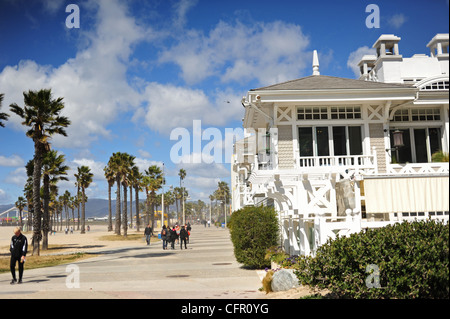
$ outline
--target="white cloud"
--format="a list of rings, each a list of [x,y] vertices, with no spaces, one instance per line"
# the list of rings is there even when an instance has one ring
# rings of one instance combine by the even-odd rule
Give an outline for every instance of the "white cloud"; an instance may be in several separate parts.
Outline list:
[[[105,163],[96,161],[91,159],[81,158],[83,159],[75,159],[70,163],[68,164],[71,169],[69,173],[70,179],[77,171],[77,167],[86,166],[90,168],[91,173],[94,173],[93,180],[105,180],[104,174],[104,170],[103,170],[106,165]]]
[[[149,152],[141,149],[139,149],[138,152],[141,157],[147,158],[151,158],[152,156]]]
[[[10,196],[2,189],[0,189],[0,204],[6,204],[10,202],[11,200]]]
[[[181,68],[181,75],[188,84],[197,83],[211,76],[218,76],[222,82],[227,83],[232,81],[242,83],[255,79],[263,85],[276,83],[298,77],[301,69],[305,66],[306,48],[309,44],[309,38],[303,34],[300,26],[279,21],[268,23],[256,23],[252,25],[248,25],[238,22],[234,25],[222,21],[206,35],[197,30],[190,30],[181,35],[177,44],[162,53],[160,57],[160,62],[173,62]]]
[[[127,78],[127,66],[135,44],[151,37],[151,28],[145,29],[137,25],[133,18],[128,16],[126,7],[117,1],[102,1],[94,2],[87,2],[83,4],[92,7],[98,4],[97,17],[97,22],[94,30],[83,32],[81,40],[87,40],[89,45],[77,53],[75,57],[68,60],[59,67],[46,66],[40,65],[33,61],[21,61],[15,66],[8,66],[0,74],[0,86],[5,94],[4,104],[8,105],[14,102],[23,106],[23,99],[22,92],[30,90],[38,90],[42,88],[52,88],[53,97],[64,97],[65,107],[63,115],[68,116],[72,123],[67,130],[69,138],[57,136],[53,141],[55,146],[87,147],[100,136],[110,138],[112,133],[106,127],[117,118],[118,114],[136,107],[140,102],[139,94],[129,85]],[[14,127],[26,130],[20,125],[21,120],[15,115],[11,115],[10,120]]]
[[[155,165],[161,168],[162,170],[163,162],[161,161],[156,161],[140,158],[136,157],[134,161],[136,166],[138,167],[140,172],[142,173],[146,170],[151,166]]]
[[[224,125],[231,120],[236,120],[242,118],[244,111],[240,102],[240,95],[235,94],[231,91],[217,92],[213,101],[203,90],[187,88],[168,84],[165,85],[153,82],[147,86],[143,95],[147,105],[135,114],[134,120],[144,120],[148,127],[152,130],[167,134],[173,129],[178,127],[191,128],[194,120],[202,120],[204,125]]]
[[[25,167],[19,167],[12,171],[5,177],[4,182],[15,185],[22,189],[26,183],[27,179],[26,171]]]
[[[186,24],[187,18],[186,16],[189,10],[193,7],[198,3],[198,0],[180,0],[180,1],[176,3],[173,5],[175,13],[175,15],[173,19],[173,26],[177,27],[178,28],[182,28]]]
[[[397,29],[398,29],[407,21],[407,17],[403,14],[396,14],[388,18],[388,24],[393,27]]]
[[[7,157],[0,155],[0,166],[13,167],[24,166],[24,161],[21,157],[17,155],[13,155],[9,157]]]
[[[362,46],[364,47],[360,47],[356,50],[350,53],[349,57],[347,61],[347,67],[351,69],[354,73],[356,78],[358,78],[360,74],[360,70],[359,69],[358,64],[363,56],[366,55],[375,55],[377,51],[373,48],[369,48],[368,46]]]

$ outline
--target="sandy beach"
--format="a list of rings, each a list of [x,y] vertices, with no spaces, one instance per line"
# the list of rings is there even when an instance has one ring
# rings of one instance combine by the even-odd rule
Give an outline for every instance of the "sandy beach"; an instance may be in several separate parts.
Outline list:
[[[144,227],[141,227],[140,233],[135,230],[128,230],[128,235],[137,234],[142,234],[142,240],[130,241],[132,240],[119,240],[115,241],[105,240],[100,240],[101,237],[107,235],[114,235],[113,231],[107,232],[107,224],[104,225],[90,225],[90,231],[87,230],[85,234],[81,234],[80,231],[74,230],[72,235],[71,233],[66,234],[62,231],[58,232],[54,235],[49,235],[49,246],[56,245],[60,246],[65,245],[63,250],[56,250],[61,253],[90,252],[101,249],[113,248],[140,245],[145,245],[144,238]],[[9,243],[13,235],[13,230],[16,226],[2,226],[0,229],[0,256],[9,255]],[[47,251],[41,251],[41,255],[53,253],[56,249],[51,249]],[[31,243],[32,232],[23,232]],[[28,252],[31,254],[32,248],[29,242]],[[152,240],[158,240],[156,237]]]

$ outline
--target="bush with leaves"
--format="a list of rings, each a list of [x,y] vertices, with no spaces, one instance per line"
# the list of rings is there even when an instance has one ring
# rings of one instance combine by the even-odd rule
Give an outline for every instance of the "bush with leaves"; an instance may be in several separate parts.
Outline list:
[[[300,282],[315,288],[328,289],[335,295],[342,298],[449,298],[449,225],[434,221],[426,221],[403,222],[377,229],[370,229],[345,237],[339,237],[319,247],[314,258],[302,256],[297,259],[295,267],[297,276]],[[375,265],[379,270],[379,289],[374,284],[375,274],[367,270],[374,269]]]
[[[229,223],[226,224],[230,230],[231,238],[234,248],[234,253],[237,261],[250,268],[262,268],[270,266],[270,260],[266,259],[267,249],[277,244],[278,236],[278,221],[276,213],[272,207],[245,207],[232,213]]]

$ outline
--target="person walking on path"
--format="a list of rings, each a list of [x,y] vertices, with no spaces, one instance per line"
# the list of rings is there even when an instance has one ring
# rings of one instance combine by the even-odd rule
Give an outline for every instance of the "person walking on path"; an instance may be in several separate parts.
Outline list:
[[[180,231],[180,249],[182,249],[183,245],[183,241],[184,243],[185,249],[187,249],[186,242],[188,237],[188,233],[186,229],[185,230],[185,226],[182,226],[181,230]]]
[[[146,239],[147,245],[150,245],[150,243],[152,232],[152,228],[149,223],[144,231],[144,234]]]
[[[180,226],[177,224],[175,228],[176,232],[176,242],[178,245],[179,241],[180,231]]]
[[[163,245],[163,250],[166,250],[167,248],[167,240],[169,236],[168,237],[168,232],[166,226],[167,225],[163,225],[163,227],[161,231],[161,238]]]
[[[170,234],[170,238],[171,246],[172,249],[175,249],[175,243],[177,235],[176,232],[175,226],[173,226],[173,227],[170,231],[169,229]]]
[[[20,228],[16,227],[14,230],[14,235],[11,240],[10,247],[11,256],[10,263],[10,267],[12,278],[11,284],[16,284],[17,280],[15,272],[15,266],[18,261],[19,279],[18,284],[22,283],[22,279],[23,275],[25,258],[27,253],[28,244],[27,239],[21,232]]]
[[[187,243],[189,243],[189,239],[190,235],[191,227],[190,223],[188,222],[186,226],[187,233],[188,235],[187,239]]]

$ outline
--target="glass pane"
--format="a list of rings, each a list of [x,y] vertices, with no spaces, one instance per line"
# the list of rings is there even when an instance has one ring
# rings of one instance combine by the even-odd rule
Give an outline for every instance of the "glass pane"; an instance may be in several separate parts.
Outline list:
[[[299,142],[300,156],[313,156],[313,140],[312,127],[299,127]]]
[[[429,128],[429,133],[430,149],[430,153],[433,154],[438,151],[442,149],[441,144],[441,135],[440,128]]]
[[[399,148],[398,151],[398,160],[397,157],[397,153],[394,149],[391,151],[392,163],[405,163],[407,162],[412,163],[411,142],[410,137],[410,133],[409,129],[401,129],[399,130],[403,132],[403,142],[404,146]],[[390,130],[390,140],[391,146],[393,149],[394,142],[393,138],[393,134],[394,130]]]
[[[350,155],[362,155],[363,153],[362,144],[361,131],[361,127],[359,126],[349,126],[348,129],[350,149]]]
[[[318,156],[329,156],[329,150],[328,131],[328,127],[317,127],[316,130],[317,144],[317,148]]]
[[[334,151],[334,155],[347,155],[346,148],[345,126],[334,126],[333,129],[333,139]]]
[[[414,135],[416,154],[416,161],[419,163],[424,163],[428,162],[427,150],[426,143],[426,130],[424,129],[414,129]]]

